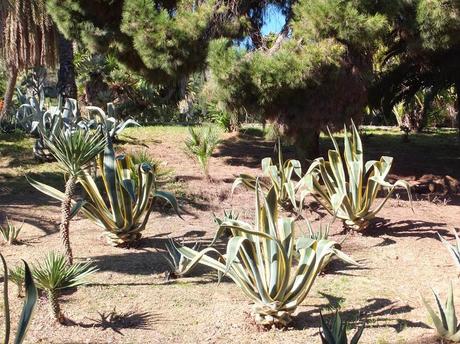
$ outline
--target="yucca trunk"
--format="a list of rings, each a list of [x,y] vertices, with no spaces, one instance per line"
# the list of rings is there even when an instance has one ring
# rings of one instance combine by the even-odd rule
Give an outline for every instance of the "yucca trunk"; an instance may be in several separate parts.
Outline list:
[[[64,321],[64,317],[61,311],[59,303],[58,298],[57,292],[53,290],[48,290],[47,293],[50,315],[51,316],[58,322],[62,324]]]
[[[11,105],[14,92],[18,74],[18,69],[14,67],[10,67],[8,71],[9,72],[9,76],[4,96],[4,100],[0,115],[0,120],[5,118]]]
[[[70,176],[66,183],[65,190],[65,195],[61,205],[61,215],[60,234],[65,256],[67,261],[67,265],[72,265],[73,261],[73,257],[72,250],[70,245],[69,230],[70,225],[71,205],[72,195],[73,197],[76,181],[76,176]]]

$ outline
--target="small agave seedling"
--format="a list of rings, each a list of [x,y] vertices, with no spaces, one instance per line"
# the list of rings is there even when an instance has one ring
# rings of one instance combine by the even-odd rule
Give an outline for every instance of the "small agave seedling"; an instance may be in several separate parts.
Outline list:
[[[331,322],[326,322],[321,313],[320,314],[322,331],[320,331],[320,335],[322,344],[349,344],[346,331],[347,323],[342,321],[338,310],[336,310],[335,315]],[[355,333],[350,342],[350,344],[357,344],[361,337],[364,330],[365,325],[363,324]]]
[[[440,300],[439,295],[433,290],[434,295],[438,309],[439,316],[422,296],[422,300],[437,331],[437,333],[440,337],[448,340],[454,342],[460,342],[460,326],[457,322],[457,316],[456,316],[454,300],[452,282],[450,286],[447,299],[445,304],[443,305]]]
[[[301,185],[299,182],[294,180],[294,174],[298,179],[302,178],[301,161],[292,159],[284,160],[282,153],[282,147],[279,138],[276,146],[278,153],[278,160],[275,164],[269,156],[261,160],[261,167],[264,177],[269,178],[270,182],[269,184],[259,181],[259,183],[263,188],[267,190],[273,187],[277,195],[278,201],[281,206],[286,207],[289,203],[297,210],[302,207],[303,200],[306,196],[306,192],[301,194],[299,202],[295,199]],[[256,178],[250,175],[244,174],[240,174],[235,180],[232,187],[232,194],[236,187],[242,185],[249,189],[255,190]]]
[[[187,270],[189,263],[190,265],[191,260],[184,256],[177,248],[178,244],[172,239],[169,239],[166,244],[166,248],[169,255],[163,254],[163,255],[167,262],[170,268],[170,270],[167,276],[167,280],[171,279],[175,279],[184,276],[191,271],[191,269]],[[192,248],[194,250],[199,250],[200,245],[197,241]]]
[[[454,234],[456,239],[456,243],[453,245],[451,244],[446,240],[438,233],[438,235],[441,241],[446,247],[450,253],[456,265],[460,268],[460,239],[458,235],[456,230],[454,228]]]
[[[30,269],[26,262],[24,262],[24,283],[26,292],[23,306],[19,322],[17,328],[16,336],[14,342],[16,344],[20,344],[24,341],[33,312],[34,311],[38,295]],[[3,290],[4,308],[4,317],[5,315],[4,324],[5,328],[3,342],[5,344],[10,344],[11,324],[8,291],[8,278],[7,274],[8,268],[4,258],[0,253],[0,258],[3,264],[4,278],[3,282],[4,284]]]
[[[0,226],[0,232],[5,243],[9,244],[7,245],[12,245],[17,243],[19,234],[22,228],[23,224],[22,225],[18,227],[14,224],[7,218],[6,219],[6,226]]]

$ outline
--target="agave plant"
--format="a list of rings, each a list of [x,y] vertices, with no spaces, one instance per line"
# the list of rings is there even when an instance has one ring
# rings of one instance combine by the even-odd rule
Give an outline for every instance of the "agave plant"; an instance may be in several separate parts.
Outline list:
[[[168,255],[165,254],[163,255],[169,266],[170,270],[167,275],[167,279],[175,279],[184,276],[191,271],[186,269],[190,263],[190,260],[183,255],[177,248],[178,244],[174,242],[174,239],[169,239],[166,244],[166,248]],[[194,250],[198,250],[200,246],[199,242],[196,242],[192,248]]]
[[[291,315],[307,296],[316,278],[323,268],[334,255],[354,264],[353,260],[337,249],[333,241],[321,239],[317,240],[302,236],[296,239],[294,233],[294,220],[290,218],[278,218],[277,197],[275,190],[271,188],[261,204],[259,196],[259,186],[256,181],[256,217],[254,226],[239,220],[227,220],[221,223],[213,242],[220,236],[225,229],[230,228],[232,235],[228,242],[226,254],[222,255],[216,249],[209,247],[199,252],[187,247],[178,247],[179,251],[190,260],[189,269],[200,263],[215,269],[222,275],[228,276],[235,282],[254,304],[253,313],[256,323],[265,326],[286,326],[291,320]],[[217,259],[210,257],[209,252],[218,255]]]
[[[24,341],[33,312],[34,311],[38,295],[30,269],[26,262],[24,262],[24,282],[26,294],[25,293],[25,298],[14,342],[16,344],[20,344]],[[8,293],[8,278],[7,274],[8,268],[4,258],[0,253],[0,259],[2,260],[4,275],[4,285],[3,289],[5,325],[5,332],[3,342],[5,344],[10,343],[11,328],[11,324]]]
[[[321,340],[323,344],[348,344],[347,333],[346,334],[347,323],[343,322],[338,311],[336,311],[334,317],[331,322],[326,322],[321,313],[320,314],[322,331],[320,333]],[[355,333],[351,340],[350,339],[350,344],[357,344],[361,338],[365,325],[363,324]]]
[[[87,278],[97,270],[90,262],[68,265],[64,256],[53,252],[50,252],[43,261],[36,264],[33,268],[33,276],[37,284],[38,288],[44,290],[47,295],[50,313],[59,323],[63,323],[65,318],[61,310],[58,297],[61,290],[81,286],[88,283]]]
[[[209,178],[209,160],[220,141],[219,136],[216,130],[211,126],[206,128],[202,128],[198,130],[191,127],[188,128],[189,132],[189,137],[185,141],[185,150],[187,154],[196,160],[199,164],[206,178]]]
[[[52,187],[28,178],[30,184],[37,189],[42,192],[61,201],[61,213],[60,234],[66,257],[69,265],[72,264],[73,257],[69,237],[69,231],[70,221],[82,205],[80,201],[72,208],[72,198],[77,180],[81,175],[85,175],[85,167],[99,154],[103,151],[107,141],[100,131],[86,131],[82,129],[73,131],[62,129],[57,132],[52,141],[45,137],[45,141],[50,150],[61,166],[69,176],[65,185],[65,192],[63,193]]]
[[[455,246],[451,244],[446,240],[438,233],[438,235],[441,241],[446,247],[450,253],[456,265],[460,268],[460,239],[458,235],[456,230],[454,228],[454,233],[456,240]]]
[[[7,218],[6,219],[6,226],[0,226],[0,232],[5,243],[12,245],[18,242],[18,237],[23,225],[22,223],[22,225],[18,227],[14,224]]]
[[[434,295],[438,309],[439,315],[436,313],[426,300],[422,297],[423,302],[437,331],[438,335],[442,338],[446,339],[453,342],[460,342],[460,324],[457,323],[457,319],[455,309],[454,298],[453,293],[452,282],[449,289],[448,297],[444,306],[441,302],[439,297],[437,293],[433,290]]]
[[[330,132],[329,134],[334,145],[334,149],[328,152],[329,161],[325,161],[322,157],[314,160],[302,180],[302,186],[331,214],[342,220],[347,228],[360,231],[366,228],[369,222],[381,209],[394,191],[397,186],[406,189],[411,202],[410,186],[405,180],[399,180],[392,184],[385,180],[391,168],[393,158],[384,155],[379,161],[372,160],[364,164],[362,143],[356,126],[352,122],[352,134],[350,138],[345,127],[344,148],[344,155],[343,160],[337,143]],[[388,193],[382,201],[373,208],[373,205],[381,188],[388,189]]]
[[[133,177],[137,177],[137,171],[138,167],[144,163],[146,163],[150,165],[155,176],[155,180],[157,184],[162,184],[168,182],[173,174],[173,170],[167,166],[167,164],[158,159],[153,158],[146,150],[140,150],[138,151],[134,151],[129,154],[131,158],[133,167],[132,172]]]
[[[285,207],[290,203],[297,210],[302,207],[303,200],[306,195],[305,191],[300,197],[300,201],[296,201],[296,194],[298,191],[301,184],[293,178],[295,174],[299,180],[302,176],[302,171],[300,161],[291,159],[285,160],[283,159],[282,150],[280,139],[279,139],[276,147],[278,152],[278,159],[277,164],[273,163],[272,158],[268,157],[264,158],[261,162],[261,166],[264,177],[270,178],[270,185],[259,181],[260,185],[267,190],[272,187],[273,187],[277,195],[278,201],[281,206]],[[232,194],[236,187],[243,185],[248,188],[254,190],[256,182],[256,178],[246,174],[240,174],[238,178],[234,181],[232,188]]]
[[[95,106],[87,106],[86,108],[90,115],[90,120],[87,124],[91,127],[94,127],[98,125],[101,125],[108,136],[110,140],[115,140],[127,127],[132,126],[140,126],[140,124],[133,119],[129,119],[125,121],[120,121],[116,118],[115,111],[115,107],[113,103],[107,103],[107,113],[100,108]]]

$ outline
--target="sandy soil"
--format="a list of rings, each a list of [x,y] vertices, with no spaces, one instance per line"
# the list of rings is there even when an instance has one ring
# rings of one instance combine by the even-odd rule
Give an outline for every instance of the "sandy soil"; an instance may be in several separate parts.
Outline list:
[[[249,317],[250,303],[229,279],[217,286],[215,273],[202,268],[191,277],[168,282],[164,278],[167,267],[161,255],[167,237],[185,238],[187,243],[197,240],[208,243],[216,228],[213,222],[213,212],[220,214],[225,209],[235,208],[245,220],[252,220],[254,204],[252,193],[241,190],[230,198],[230,191],[234,176],[239,173],[259,174],[259,159],[272,154],[272,144],[255,139],[241,139],[229,134],[211,162],[212,183],[204,180],[197,165],[181,151],[183,135],[158,136],[149,141],[144,141],[152,155],[168,163],[175,171],[176,183],[183,192],[180,199],[184,221],[171,214],[163,215],[156,213],[151,217],[143,238],[136,247],[128,249],[109,247],[101,237],[101,231],[89,221],[79,217],[71,223],[71,238],[74,254],[79,262],[90,258],[99,269],[91,280],[91,284],[61,297],[63,310],[69,319],[67,326],[56,325],[48,316],[45,299],[41,300],[30,328],[27,343],[318,343],[319,309],[328,314],[327,306],[340,307],[343,315],[353,328],[357,319],[364,319],[368,324],[360,343],[437,343],[427,315],[421,301],[421,293],[432,301],[431,286],[445,296],[449,281],[453,281],[457,298],[460,299],[460,286],[457,269],[447,251],[438,239],[437,232],[452,240],[451,229],[460,227],[459,197],[455,195],[434,197],[415,194],[414,214],[404,196],[392,198],[366,233],[349,236],[342,245],[343,251],[362,263],[364,268],[355,268],[336,262],[331,263],[326,273],[319,277],[309,296],[298,310],[291,328],[281,331],[260,332],[252,325]],[[0,195],[0,215],[26,221],[21,235],[22,245],[0,247],[11,267],[23,259],[32,262],[51,250],[58,250],[60,244],[57,226],[59,219],[59,204],[24,185],[22,189],[8,190]],[[13,319],[18,317],[22,301],[16,298],[13,285],[10,291]],[[307,216],[314,222],[331,220],[320,212],[306,211]],[[340,222],[333,224],[333,239],[340,241],[344,238]],[[126,144],[120,148],[129,151],[134,145]],[[306,231],[304,224],[299,222],[298,231]]]

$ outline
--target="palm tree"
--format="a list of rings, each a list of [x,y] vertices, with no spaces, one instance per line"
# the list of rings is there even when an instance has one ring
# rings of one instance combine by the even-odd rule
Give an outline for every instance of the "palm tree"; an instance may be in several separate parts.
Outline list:
[[[66,39],[62,33],[58,33],[59,61],[58,83],[57,85],[58,93],[65,98],[70,98],[77,99],[77,88],[76,83],[74,61],[73,63],[74,55],[73,44],[71,40]]]
[[[54,67],[57,60],[57,32],[56,27],[46,12],[45,0],[0,0],[0,54],[5,61],[9,74],[7,85],[4,96],[4,102],[2,110],[0,114],[0,119],[6,115],[10,106],[14,91],[18,74],[22,70],[37,66],[43,66]]]
[[[82,129],[78,129],[74,131],[63,128],[51,139],[43,135],[45,144],[64,170],[69,176],[66,182],[64,194],[62,198],[61,209],[60,235],[68,265],[73,264],[73,256],[70,244],[69,231],[70,221],[74,212],[72,210],[72,198],[77,180],[78,176],[83,173],[85,167],[99,155],[104,149],[106,145],[106,139],[100,130],[94,131],[87,131]],[[37,182],[31,180],[32,185],[36,187],[42,192],[49,193],[49,187],[48,192],[42,188],[36,186]]]
[[[65,318],[61,310],[58,297],[61,290],[76,287],[87,284],[87,277],[98,270],[89,262],[70,265],[70,266],[66,264],[66,258],[62,255],[51,252],[47,256],[42,263],[39,263],[33,267],[33,275],[38,287],[46,292],[48,300],[50,315],[56,319],[59,323],[63,323]]]

